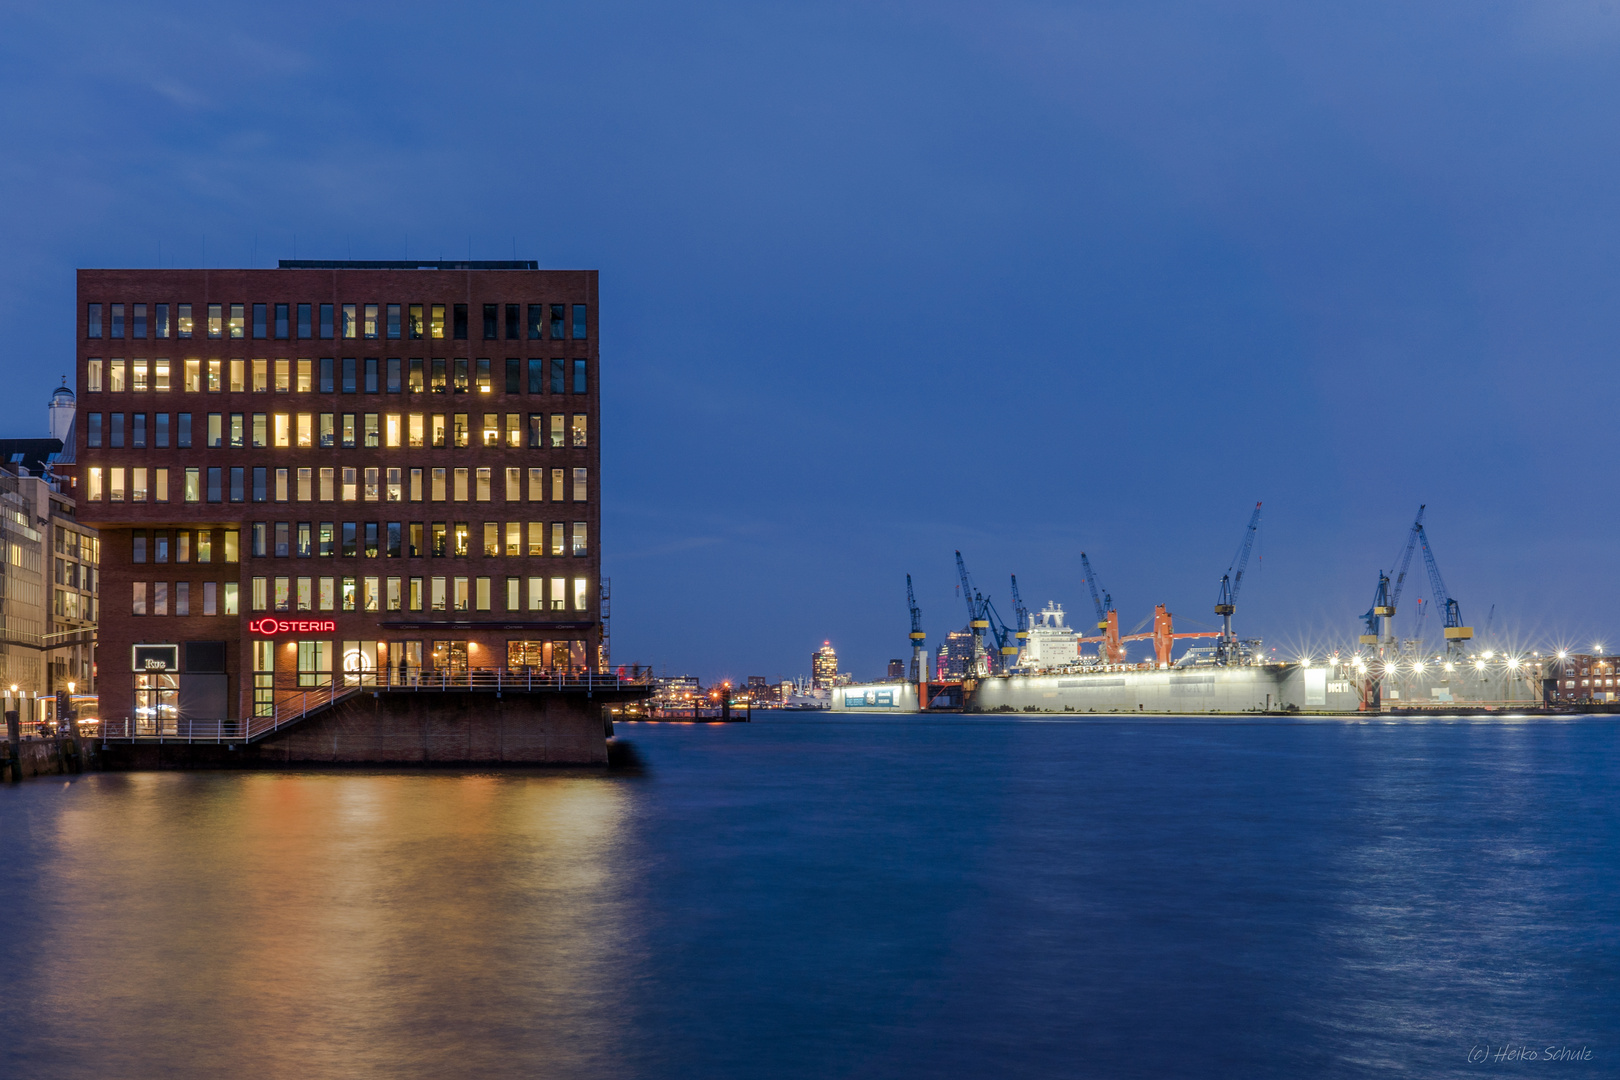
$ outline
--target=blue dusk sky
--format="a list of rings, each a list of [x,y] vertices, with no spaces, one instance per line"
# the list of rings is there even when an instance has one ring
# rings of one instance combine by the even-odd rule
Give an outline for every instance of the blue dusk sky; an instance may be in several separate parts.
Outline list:
[[[711,678],[805,674],[811,649],[830,639],[857,677],[906,652],[905,573],[913,574],[931,640],[964,624],[953,549],[1006,614],[1009,572],[1035,607],[1053,598],[1089,622],[1078,554],[1087,550],[1130,630],[1159,603],[1205,624],[1255,500],[1266,506],[1236,625],[1289,653],[1352,637],[1418,506],[1465,620],[1518,648],[1606,641],[1618,648],[1614,486],[1620,265],[1620,6],[1606,3],[1120,4],[955,3],[229,4],[0,4],[0,356],[5,434],[43,435],[45,398],[72,360],[75,267],[268,266],[289,258],[520,258],[601,272],[604,564],[613,586],[613,657]],[[1429,594],[1419,573],[1402,606]]]

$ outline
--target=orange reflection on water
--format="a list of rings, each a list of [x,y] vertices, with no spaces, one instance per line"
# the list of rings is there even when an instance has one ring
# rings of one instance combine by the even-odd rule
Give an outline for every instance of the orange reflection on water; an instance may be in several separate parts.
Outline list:
[[[105,1033],[106,1076],[169,1073],[181,1075],[519,1075],[605,1071],[626,940],[619,838],[626,794],[616,781],[595,775],[99,774],[74,784],[75,809],[58,817],[60,856],[44,868],[46,889],[65,919],[53,927],[42,979],[51,993],[86,1017],[94,1039]]]

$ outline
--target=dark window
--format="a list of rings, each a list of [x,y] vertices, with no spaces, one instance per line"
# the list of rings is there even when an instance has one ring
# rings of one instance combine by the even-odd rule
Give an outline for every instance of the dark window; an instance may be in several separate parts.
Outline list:
[[[484,340],[495,340],[498,335],[498,304],[483,304]]]
[[[353,394],[357,392],[357,363],[356,358],[342,358],[342,392],[346,394]]]
[[[261,522],[253,522],[251,526],[250,534],[251,538],[250,552],[253,557],[265,557],[267,553],[267,523]]]
[[[290,522],[275,522],[275,528],[274,553],[275,557],[289,557],[291,553]]]
[[[102,413],[88,413],[87,417],[88,421],[86,431],[86,446],[92,448],[100,448],[102,444]]]
[[[389,358],[386,363],[386,392],[392,394],[400,393],[402,389],[402,361],[398,358]]]
[[[506,304],[505,309],[505,321],[506,339],[511,340],[519,340],[521,336],[520,305],[516,304]]]
[[[454,358],[453,363],[453,392],[460,394],[467,393],[469,389],[468,358]]]
[[[307,303],[297,304],[297,334],[299,339],[308,339],[313,337],[312,330],[312,305]]]
[[[553,303],[550,307],[550,336],[552,340],[563,340],[566,336],[565,322],[566,318],[566,305]]]
[[[244,491],[245,473],[244,467],[231,467],[230,482],[230,493],[229,502],[244,502],[245,495]]]
[[[267,481],[268,467],[253,467],[253,492],[252,499],[256,502],[265,502],[268,498]]]
[[[531,304],[527,306],[528,326],[528,339],[537,340],[543,338],[543,325],[545,314],[545,306],[541,304]]]
[[[468,304],[455,304],[453,310],[453,338],[457,340],[466,340],[468,336]]]
[[[528,448],[540,448],[544,446],[545,432],[545,414],[530,414],[528,418]]]
[[[587,378],[587,361],[583,359],[575,359],[573,363],[573,394],[580,395],[588,393]]]
[[[334,381],[334,358],[321,358],[319,362],[319,392],[329,394],[335,392]]]
[[[554,394],[562,394],[566,392],[566,360],[559,358],[555,358],[550,361],[551,376],[550,383],[550,392]]]
[[[390,339],[399,339],[401,335],[401,304],[386,304],[386,336]]]
[[[572,308],[573,319],[572,336],[574,340],[587,340],[587,304],[575,304]]]
[[[401,540],[402,536],[401,523],[397,522],[387,522],[385,532],[386,538],[385,557],[392,558],[397,558],[401,556]]]
[[[357,543],[357,527],[355,522],[343,522],[342,527],[342,557],[354,557],[358,556]]]
[[[545,359],[529,359],[528,364],[527,392],[531,394],[543,394],[545,389]]]
[[[165,303],[155,304],[155,311],[156,337],[160,339],[168,339],[170,335],[169,312],[169,305]]]
[[[408,382],[408,393],[421,393],[425,390],[424,373],[424,360],[414,358],[409,361]]]
[[[134,304],[132,311],[132,337],[136,339],[146,339],[148,335],[147,330],[147,304]]]
[[[365,358],[364,363],[364,393],[373,394],[378,393],[378,370],[379,360],[375,358]]]
[[[313,556],[313,543],[312,522],[298,522],[295,549],[296,557],[307,558]]]
[[[113,448],[124,448],[124,424],[125,416],[121,413],[111,413],[110,418],[109,446]]]
[[[334,332],[334,304],[324,303],[320,305],[320,339],[332,339]]]
[[[154,418],[154,445],[159,448],[167,448],[169,444],[169,413],[157,413]]]
[[[446,374],[446,361],[442,359],[432,359],[431,364],[431,392],[438,394],[449,392]]]
[[[148,538],[145,531],[137,531],[132,534],[132,563],[145,563],[147,559],[147,544]]]
[[[125,337],[124,316],[124,305],[120,303],[110,304],[110,330],[109,337],[116,339],[121,339]]]
[[[208,467],[207,472],[207,493],[206,498],[208,502],[218,503],[222,501],[222,467]]]
[[[376,558],[379,553],[379,539],[378,522],[365,522],[364,527],[364,555],[369,558]]]
[[[289,336],[289,305],[285,303],[277,303],[275,307],[274,337],[279,340],[286,340]]]
[[[505,362],[505,392],[509,394],[516,394],[521,392],[522,373],[521,360],[509,358]]]
[[[132,414],[131,447],[136,448],[146,448],[147,415],[143,413]]]
[[[103,337],[102,320],[102,305],[98,303],[89,303],[87,307],[87,313],[86,334],[87,338],[99,339]]]
[[[184,666],[186,671],[201,673],[222,673],[226,671],[227,644],[221,641],[184,642]]]
[[[267,303],[254,303],[253,308],[253,323],[252,336],[256,339],[265,339],[268,335],[268,327],[267,323],[268,311]]]
[[[192,444],[191,423],[192,415],[188,413],[178,413],[177,418],[177,435],[176,444],[177,448],[191,448]]]

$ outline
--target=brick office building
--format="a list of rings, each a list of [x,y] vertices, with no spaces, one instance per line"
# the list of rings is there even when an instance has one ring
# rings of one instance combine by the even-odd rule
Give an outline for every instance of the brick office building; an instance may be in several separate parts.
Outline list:
[[[78,277],[76,468],[80,520],[101,530],[100,694],[102,719],[131,718],[152,734],[173,720],[264,715],[277,698],[320,686],[497,668],[523,671],[598,668],[601,643],[597,277],[595,271],[544,271],[529,263],[284,262],[275,270],[80,270]]]

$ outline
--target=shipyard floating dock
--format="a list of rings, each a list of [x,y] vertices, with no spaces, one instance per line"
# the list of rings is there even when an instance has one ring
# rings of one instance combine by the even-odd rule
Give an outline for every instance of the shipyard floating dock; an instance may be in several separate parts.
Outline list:
[[[1233,714],[1269,712],[1350,713],[1365,711],[1365,681],[1346,670],[1290,663],[1157,669],[1127,668],[1066,673],[1012,674],[952,683],[885,682],[833,688],[831,710],[914,713],[922,711],[1086,713],[1099,714]],[[1425,703],[1444,708],[1474,704],[1535,707],[1540,699],[1512,686],[1465,686],[1459,678],[1454,694],[1426,693]],[[1409,697],[1381,702],[1383,709],[1418,704]]]

